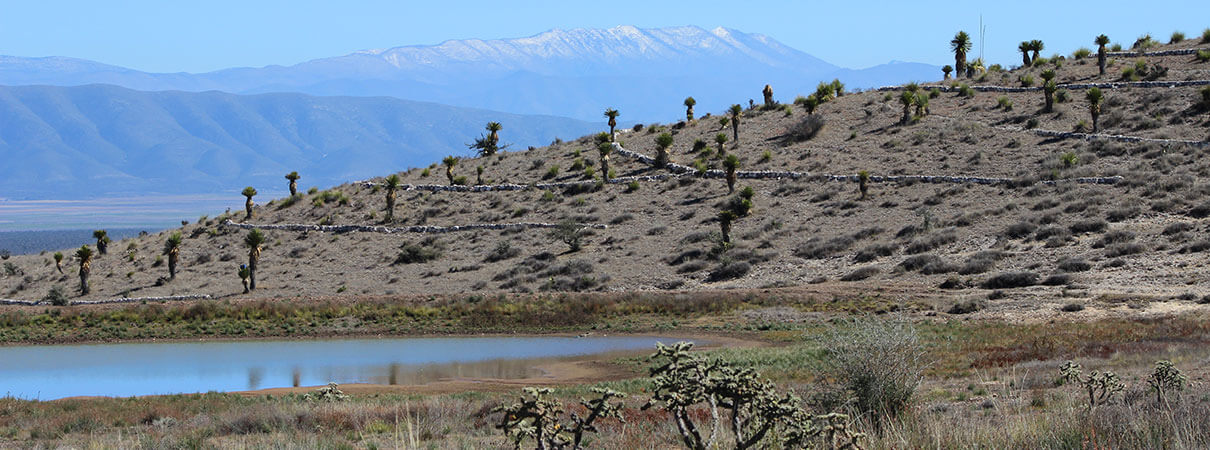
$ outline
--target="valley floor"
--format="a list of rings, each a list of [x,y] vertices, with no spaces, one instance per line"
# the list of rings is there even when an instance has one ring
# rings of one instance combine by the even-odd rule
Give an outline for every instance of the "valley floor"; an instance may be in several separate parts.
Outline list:
[[[1201,312],[1127,316],[1066,314],[1048,318],[936,314],[908,304],[868,298],[809,303],[791,290],[713,291],[686,293],[567,294],[486,298],[476,296],[415,299],[340,299],[287,302],[200,301],[171,304],[75,306],[69,309],[19,308],[0,312],[5,343],[201,338],[308,337],[333,335],[502,332],[513,333],[587,333],[652,332],[730,337],[726,347],[701,350],[711,357],[753,369],[804,399],[801,406],[817,413],[837,410],[854,414],[853,428],[870,435],[862,441],[865,448],[983,447],[1002,448],[1196,448],[1210,445],[1210,392],[1206,388],[1210,323]],[[590,388],[605,387],[627,393],[622,414],[626,421],[605,420],[589,443],[590,448],[676,448],[681,444],[671,417],[663,411],[639,409],[651,394],[647,357],[581,362],[577,377],[508,383],[471,383],[390,390],[361,386],[342,387],[351,398],[331,403],[304,399],[305,390],[44,401],[0,399],[0,447],[242,448],[504,448],[512,446],[495,426],[502,416],[491,409],[515,402],[525,385],[547,385],[567,404],[592,395]],[[925,362],[922,381],[905,412],[877,427],[847,402],[829,363],[829,337],[855,319],[875,323],[906,323],[920,340]],[[1086,369],[1117,372],[1126,387],[1112,402],[1088,410],[1086,394],[1077,387],[1058,383],[1060,367],[1067,360],[1079,361]],[[1188,378],[1187,388],[1158,403],[1145,382],[1156,360],[1171,360]]]

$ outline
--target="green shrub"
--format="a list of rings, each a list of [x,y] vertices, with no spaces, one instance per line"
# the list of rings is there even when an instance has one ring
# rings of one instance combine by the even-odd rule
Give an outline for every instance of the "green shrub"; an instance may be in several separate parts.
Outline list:
[[[972,98],[975,96],[975,92],[969,85],[965,84],[960,84],[959,89],[959,96],[966,98]]]
[[[557,177],[559,173],[559,167],[556,163],[556,165],[551,165],[546,172],[543,177],[543,179],[552,179]]]
[[[424,263],[438,259],[441,255],[442,248],[433,241],[429,240],[418,244],[414,243],[405,243],[400,246],[400,252],[392,264],[403,264]]]
[[[453,185],[466,185],[467,183],[467,177],[465,176],[455,176],[452,182]]]
[[[822,348],[826,349],[827,355],[825,361],[831,376],[842,384],[846,391],[851,392],[855,409],[879,425],[907,410],[914,392],[921,382],[926,361],[926,352],[915,329],[906,321],[891,321],[870,318],[855,320],[845,325],[834,328],[825,336]]]
[[[1210,50],[1198,50],[1196,54],[1196,59],[1200,62],[1205,62],[1210,61]]]
[[[432,171],[428,168],[424,168],[420,173],[421,178],[422,177],[426,177],[430,176],[431,172]]]
[[[1203,31],[1200,43],[1210,43],[1210,28],[1208,28]]]
[[[760,163],[765,163],[770,161],[772,157],[772,153],[768,150],[764,150],[766,151],[763,151],[759,160]]]
[[[1013,107],[1013,102],[1007,96],[1002,96],[997,99],[997,103],[998,107],[1006,111],[1012,111]]]
[[[65,306],[69,304],[69,300],[62,286],[54,285],[43,298],[42,300],[50,303],[55,306]]]
[[[636,180],[634,180],[627,183],[625,192],[630,193],[634,192],[639,190],[640,186],[640,183]]]
[[[1170,37],[1169,44],[1179,43],[1185,40],[1186,37],[1184,33],[1179,31],[1174,31]]]
[[[1073,59],[1079,60],[1088,57],[1092,54],[1091,50],[1085,47],[1081,47],[1075,51],[1072,55]]]
[[[1070,93],[1065,89],[1060,89],[1056,91],[1055,96],[1056,102],[1061,103],[1065,103],[1071,101]]]
[[[1073,152],[1066,152],[1061,154],[1059,159],[1062,164],[1064,168],[1070,168],[1075,166],[1078,162],[1078,156]]]
[[[1081,119],[1077,123],[1073,128],[1074,131],[1080,133],[1086,133],[1092,129],[1086,120]]]
[[[1030,75],[1024,75],[1019,78],[1020,83],[1024,87],[1031,87],[1034,83],[1034,78]]]

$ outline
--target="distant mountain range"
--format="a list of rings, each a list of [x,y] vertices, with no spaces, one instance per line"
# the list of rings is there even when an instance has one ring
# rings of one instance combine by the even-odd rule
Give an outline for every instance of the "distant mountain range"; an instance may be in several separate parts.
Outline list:
[[[234,198],[243,186],[250,185],[267,192],[285,190],[284,174],[299,170],[304,186],[326,186],[413,167],[426,166],[447,154],[469,154],[466,145],[479,135],[489,120],[503,123],[502,141],[520,146],[547,144],[556,137],[573,138],[598,130],[598,125],[560,117],[511,114],[382,97],[319,97],[293,93],[238,95],[212,91],[197,93],[175,91],[145,92],[108,85],[90,85],[73,87],[25,86],[0,88],[0,198],[62,199],[230,192]]]
[[[207,73],[149,73],[85,60],[60,57],[35,58],[0,57],[0,84],[15,85],[42,84],[69,86],[102,83],[142,90],[220,91],[243,94],[290,92],[329,96],[385,96],[525,114],[557,115],[597,121],[605,107],[618,108],[627,121],[670,121],[682,114],[681,100],[694,95],[702,112],[717,111],[752,98],[759,101],[761,88],[768,82],[783,101],[813,91],[817,82],[839,78],[851,89],[938,78],[940,66],[898,62],[862,69],[843,69],[759,34],[750,34],[722,27],[708,30],[693,26],[653,29],[622,26],[608,29],[553,30],[526,38],[493,40],[454,40],[431,46],[410,46],[364,51],[292,65],[226,69]]]

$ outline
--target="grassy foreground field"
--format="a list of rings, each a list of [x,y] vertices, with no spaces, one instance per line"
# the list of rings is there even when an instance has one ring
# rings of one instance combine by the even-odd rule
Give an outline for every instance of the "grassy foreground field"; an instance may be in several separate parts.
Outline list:
[[[533,298],[430,298],[402,301],[381,299],[316,301],[295,304],[255,302],[99,307],[44,311],[40,308],[4,312],[3,340],[10,343],[251,336],[295,337],[370,334],[398,335],[451,332],[646,332],[713,333],[763,341],[771,345],[754,348],[724,348],[705,351],[707,356],[757,370],[784,392],[793,392],[804,399],[801,406],[817,414],[837,410],[854,414],[854,429],[870,435],[861,441],[866,448],[972,447],[1061,448],[1198,448],[1210,445],[1210,398],[1204,386],[1210,321],[1199,315],[1042,321],[971,320],[909,312],[911,308],[863,299],[817,303],[766,293],[695,293],[691,294],[564,294]],[[120,399],[72,399],[43,402],[0,398],[0,447],[147,448],[504,448],[512,445],[496,427],[501,417],[491,409],[517,401],[521,389],[487,385],[480,391],[430,394],[358,393],[339,403],[310,401],[299,394],[273,395],[217,393]],[[873,323],[907,321],[920,340],[925,362],[920,383],[903,413],[877,424],[853,406],[832,363],[831,337],[854,317],[869,317]],[[639,357],[612,362],[633,373],[633,378],[582,385],[554,385],[555,396],[570,406],[599,386],[625,392],[623,422],[605,419],[588,442],[589,448],[676,448],[682,444],[670,415],[659,409],[639,409],[650,396],[649,360]],[[1110,370],[1120,375],[1126,389],[1110,403],[1089,410],[1087,396],[1078,386],[1060,385],[1059,367],[1071,358],[1090,370]],[[1158,403],[1145,382],[1156,360],[1170,360],[1190,379],[1186,389]]]

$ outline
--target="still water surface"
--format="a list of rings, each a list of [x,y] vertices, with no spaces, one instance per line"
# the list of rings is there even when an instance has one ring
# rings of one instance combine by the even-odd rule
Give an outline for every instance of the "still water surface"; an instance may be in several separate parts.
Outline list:
[[[634,336],[602,337],[477,337],[423,338],[222,341],[0,347],[0,394],[20,398],[45,400],[79,396],[120,396],[250,390],[279,387],[323,385],[327,383],[420,384],[446,379],[473,378],[520,378],[541,375],[534,365],[553,359],[623,351],[652,350],[656,342],[671,343],[682,339]]]

